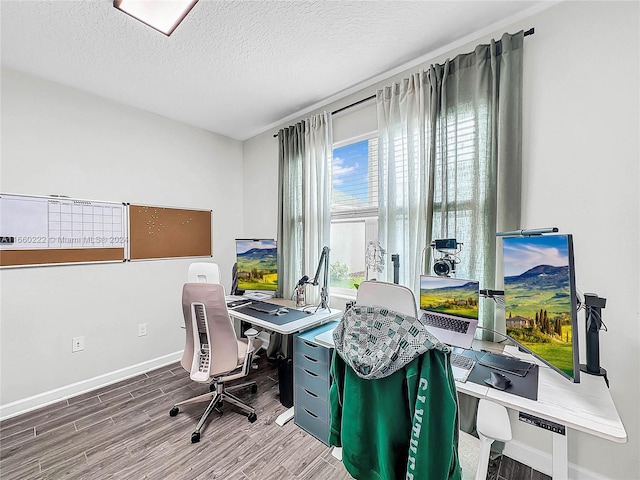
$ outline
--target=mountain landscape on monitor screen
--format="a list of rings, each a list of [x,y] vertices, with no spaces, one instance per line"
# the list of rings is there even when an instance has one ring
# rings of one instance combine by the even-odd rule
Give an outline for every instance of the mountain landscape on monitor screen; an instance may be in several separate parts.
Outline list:
[[[237,254],[237,264],[238,286],[244,290],[277,290],[277,247],[268,247],[266,248],[254,248],[250,249],[245,252]]]

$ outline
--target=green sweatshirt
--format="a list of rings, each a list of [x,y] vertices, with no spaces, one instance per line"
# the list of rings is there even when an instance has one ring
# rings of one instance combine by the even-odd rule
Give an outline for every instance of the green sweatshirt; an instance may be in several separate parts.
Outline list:
[[[435,480],[462,479],[457,452],[458,440],[458,421],[456,389],[449,361],[449,350],[426,331],[418,320],[375,307],[356,307],[347,312],[334,333],[335,349],[331,369],[333,381],[330,392],[331,416],[329,444],[343,447],[342,458],[347,471],[355,478],[361,480]]]

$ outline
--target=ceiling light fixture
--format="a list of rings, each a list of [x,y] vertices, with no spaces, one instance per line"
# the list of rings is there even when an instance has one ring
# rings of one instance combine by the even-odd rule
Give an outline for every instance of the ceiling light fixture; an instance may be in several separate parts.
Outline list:
[[[113,0],[113,7],[131,16],[166,35],[169,36],[182,21],[197,2],[199,0]]]

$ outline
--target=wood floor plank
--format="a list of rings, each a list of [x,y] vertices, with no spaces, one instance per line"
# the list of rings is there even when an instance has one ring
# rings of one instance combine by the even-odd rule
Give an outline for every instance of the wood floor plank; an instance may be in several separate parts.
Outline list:
[[[322,458],[318,458],[313,462],[303,471],[297,476],[297,480],[314,480],[318,479],[331,480],[352,480],[353,478],[346,470],[340,462],[337,466],[333,466]]]
[[[63,438],[66,435],[74,435],[76,431],[73,423],[62,426],[58,429],[49,432],[40,436],[36,436],[23,442],[6,446],[2,444],[0,450],[0,465],[4,465],[7,463],[13,464],[14,462],[21,463],[33,458],[39,458],[42,454],[50,449],[56,442],[59,438]]]
[[[0,424],[0,438],[4,438],[2,432],[9,430],[18,426],[24,426],[31,427],[38,423],[41,423],[41,418],[48,416],[51,413],[66,407],[69,405],[67,399],[47,406],[4,420]]]

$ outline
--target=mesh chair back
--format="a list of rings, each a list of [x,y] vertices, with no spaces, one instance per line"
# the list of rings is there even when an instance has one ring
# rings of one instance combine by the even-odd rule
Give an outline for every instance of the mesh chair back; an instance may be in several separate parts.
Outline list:
[[[232,321],[229,316],[226,304],[224,287],[220,284],[204,283],[188,283],[184,285],[182,298],[184,319],[186,328],[186,343],[181,364],[186,371],[191,371],[196,363],[196,356],[199,365],[204,343],[208,341],[209,375],[213,376],[229,372],[238,367],[238,344]]]

